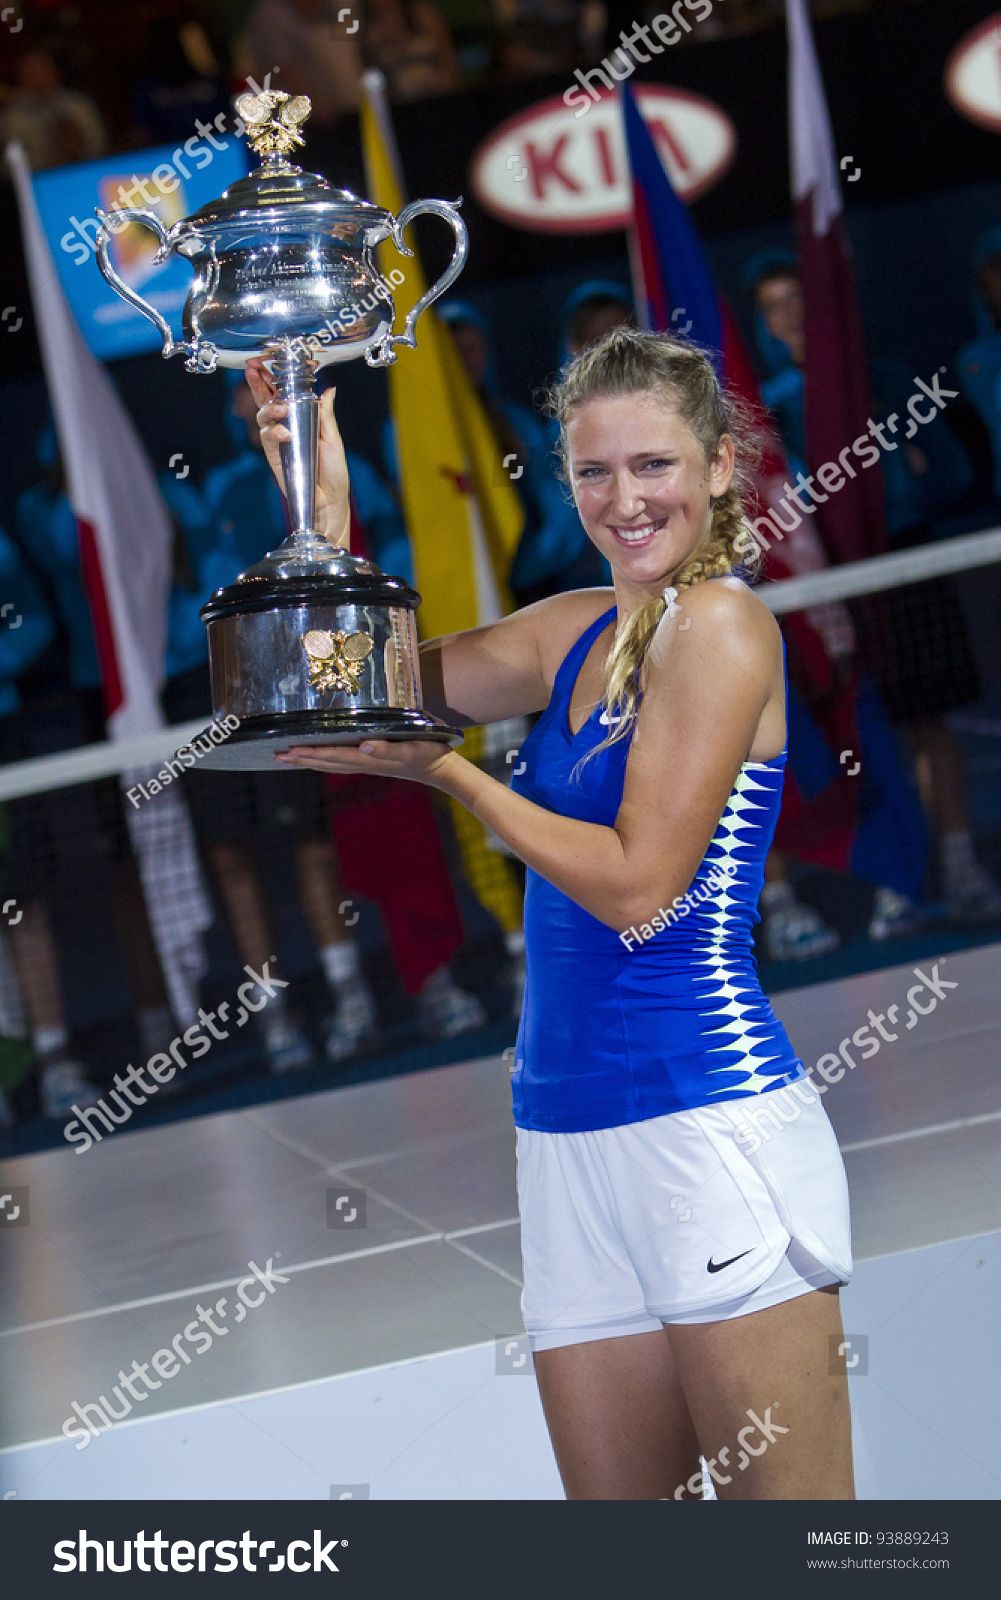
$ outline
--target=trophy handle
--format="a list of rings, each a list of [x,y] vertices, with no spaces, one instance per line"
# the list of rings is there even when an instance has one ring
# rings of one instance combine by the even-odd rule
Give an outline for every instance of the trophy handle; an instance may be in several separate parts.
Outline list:
[[[112,218],[117,217],[140,223],[158,235],[160,245],[153,262],[160,264],[171,251],[167,230],[158,216],[152,211],[122,207],[109,212],[94,208],[101,224],[96,243],[97,263],[104,278],[120,296],[154,323],[161,335],[164,359],[181,352],[188,357],[186,365],[190,370],[212,372],[216,365],[217,353],[214,346],[174,340],[169,324],[162,315],[123,280],[112,265],[109,252],[112,233]]]
[[[393,224],[392,240],[402,255],[413,256],[414,252],[404,241],[404,230],[415,217],[422,214],[437,214],[449,222],[455,235],[456,247],[451,261],[443,274],[419,299],[407,315],[403,333],[399,335],[386,334],[376,345],[365,351],[366,363],[374,367],[386,366],[397,361],[395,346],[402,344],[410,348],[415,348],[414,325],[421,314],[450,287],[462,270],[468,251],[468,233],[456,207],[462,204],[461,197],[453,204],[440,200],[424,200],[413,202],[405,207]]]

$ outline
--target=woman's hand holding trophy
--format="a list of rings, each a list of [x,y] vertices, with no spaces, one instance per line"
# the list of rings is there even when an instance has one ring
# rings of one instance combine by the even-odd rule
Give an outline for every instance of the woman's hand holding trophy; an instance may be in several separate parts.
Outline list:
[[[320,398],[318,413],[317,475],[315,493],[315,530],[336,547],[348,549],[350,542],[350,485],[344,449],[334,413],[335,388],[329,388]],[[247,362],[245,372],[254,400],[259,408],[257,419],[263,449],[280,487],[285,488],[280,456],[280,444],[291,439],[290,431],[283,419],[288,417],[288,404],[276,398],[276,384],[262,358],[255,358]]]

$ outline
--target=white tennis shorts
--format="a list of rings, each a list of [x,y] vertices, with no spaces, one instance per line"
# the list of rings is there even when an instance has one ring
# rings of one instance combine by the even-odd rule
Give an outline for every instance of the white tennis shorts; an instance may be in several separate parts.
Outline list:
[[[596,1131],[557,1134],[517,1128],[518,1183],[524,1277],[521,1311],[533,1351],[657,1329],[664,1323],[700,1323],[737,1317],[830,1284],[849,1282],[852,1272],[849,1206],[844,1166],[832,1126],[812,1084],[785,1089]],[[761,1109],[781,1095],[783,1116],[764,1117]],[[748,1137],[748,1105],[755,1106],[755,1138]]]

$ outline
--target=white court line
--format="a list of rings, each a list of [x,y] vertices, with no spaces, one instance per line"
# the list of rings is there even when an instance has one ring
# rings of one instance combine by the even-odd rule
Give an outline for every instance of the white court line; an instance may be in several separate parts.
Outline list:
[[[452,1239],[453,1248],[468,1256],[479,1264],[488,1268],[504,1278],[513,1285],[520,1290],[524,1287],[522,1280],[516,1277],[482,1255],[466,1246],[456,1243]]]
[[[114,1430],[163,1423],[183,1416],[227,1408],[238,1408],[249,1403],[395,1369],[466,1354],[474,1351],[495,1348],[499,1339],[508,1335],[497,1335],[466,1345],[407,1356],[358,1368],[295,1381],[237,1395],[193,1403],[171,1410],[129,1416],[114,1424]],[[857,1258],[866,1262],[928,1251],[988,1238],[994,1229],[987,1234],[980,1232],[933,1244],[915,1245],[889,1252],[884,1256]],[[65,1447],[65,1435],[54,1435],[0,1447],[0,1458],[48,1446]],[[500,1222],[485,1226],[496,1228],[509,1224]]]
[[[440,1231],[422,1234],[406,1239],[282,1267],[282,1273],[289,1275],[402,1249],[428,1242],[446,1242],[519,1224],[521,1218],[513,1217],[449,1232]],[[113,1305],[65,1315],[0,1331],[0,1339],[141,1308],[237,1285],[243,1277],[198,1285]],[[987,1124],[1001,1120],[1001,1110],[842,1145],[842,1155],[886,1145]],[[473,1257],[502,1276],[516,1282],[509,1274],[483,1258]]]
[[[904,1132],[886,1135],[841,1146],[842,1154],[863,1150],[885,1145],[968,1128],[1001,1120],[1001,1110],[975,1116],[928,1126]]]
[[[195,1403],[172,1410],[129,1416],[114,1424],[114,1431],[130,1427],[159,1423],[189,1414],[240,1406],[255,1401],[323,1385],[434,1360],[466,1354],[473,1351],[494,1349],[500,1339],[511,1335],[495,1335],[489,1339],[477,1341],[473,1344],[433,1351],[374,1364],[369,1366],[292,1382],[263,1390],[247,1392],[239,1395]],[[49,1445],[64,1447],[67,1436],[57,1435],[0,1447],[0,1457]],[[517,1333],[514,1337],[523,1338],[525,1333]]]
[[[357,1165],[358,1161],[342,1164],[326,1162],[320,1155],[278,1129],[272,1128],[265,1119],[257,1115],[252,1110],[244,1114],[249,1122],[277,1142],[321,1168],[327,1177],[338,1176],[352,1166]],[[405,1220],[426,1230],[429,1236],[440,1236],[427,1220],[410,1211],[379,1191],[366,1185],[367,1196]]]
[[[452,1230],[444,1236],[449,1242],[469,1235],[491,1231],[520,1223],[520,1217],[505,1219],[485,1224],[473,1225],[467,1228],[456,1230]]]
[[[331,1175],[336,1175],[340,1172],[362,1165],[383,1162],[395,1161],[413,1153],[411,1149],[403,1149],[394,1151],[375,1154],[337,1163],[334,1167],[328,1169]],[[274,1137],[273,1130],[260,1122],[254,1124]],[[310,1153],[311,1159],[316,1160],[321,1159]],[[301,1151],[305,1152],[307,1147],[299,1147]]]
[[[113,1305],[65,1315],[0,1331],[0,1339],[185,1298],[190,1295],[208,1293],[220,1288],[237,1286],[241,1277],[198,1285]],[[519,1224],[521,1218],[513,1217],[449,1232],[440,1231],[418,1235],[411,1238],[282,1267],[282,1272],[289,1275],[339,1263],[394,1251],[429,1242],[444,1242]],[[1001,1120],[1001,1110],[841,1145],[842,1155],[891,1144],[991,1123]],[[491,1262],[482,1262],[507,1279],[511,1276]]]
[[[182,1299],[192,1295],[208,1293],[220,1288],[235,1287],[244,1280],[246,1273],[236,1278],[198,1285],[143,1298],[56,1317],[0,1331],[0,1339]],[[402,1240],[281,1267],[281,1275],[289,1275],[398,1250],[429,1242],[450,1242],[454,1239],[516,1225],[521,1218],[515,1217],[448,1232],[441,1231],[423,1234]],[[493,1264],[483,1261],[502,1276],[510,1276]]]

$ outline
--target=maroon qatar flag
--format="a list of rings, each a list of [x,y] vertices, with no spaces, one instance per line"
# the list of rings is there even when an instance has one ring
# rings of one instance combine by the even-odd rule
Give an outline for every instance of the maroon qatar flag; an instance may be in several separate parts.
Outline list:
[[[789,95],[791,174],[805,319],[804,418],[808,471],[811,475],[827,462],[837,463],[839,456],[863,435],[873,443],[868,424],[873,415],[851,245],[845,224],[838,166],[827,104],[805,0],[785,0],[789,46]],[[888,551],[883,480],[878,463],[861,469],[855,459],[855,472],[816,512],[816,524],[832,563],[851,562]]]

